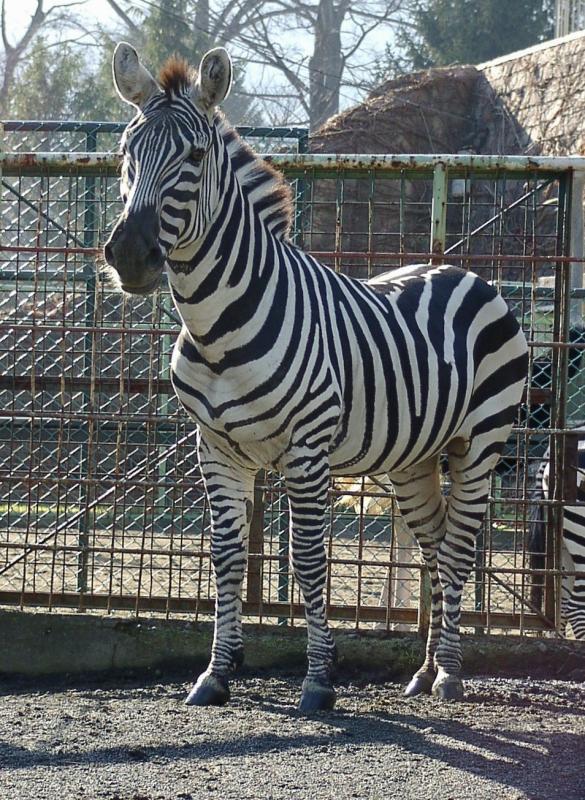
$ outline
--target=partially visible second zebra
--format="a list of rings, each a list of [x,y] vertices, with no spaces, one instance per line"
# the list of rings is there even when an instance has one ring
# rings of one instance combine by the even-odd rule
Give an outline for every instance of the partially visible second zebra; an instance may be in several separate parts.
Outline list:
[[[565,575],[562,579],[561,608],[561,623],[565,626],[569,624],[576,639],[585,640],[585,506],[568,505],[563,508],[563,530],[561,546],[561,568],[577,575]],[[545,565],[546,535],[546,508],[542,505],[538,505],[530,527],[528,547],[531,557],[531,568],[542,569]],[[536,500],[549,498],[550,458],[548,450],[538,470],[536,482]],[[578,450],[577,491],[577,502],[585,503],[585,438],[579,441]],[[532,601],[539,607],[542,603],[542,581],[533,579],[532,588]]]

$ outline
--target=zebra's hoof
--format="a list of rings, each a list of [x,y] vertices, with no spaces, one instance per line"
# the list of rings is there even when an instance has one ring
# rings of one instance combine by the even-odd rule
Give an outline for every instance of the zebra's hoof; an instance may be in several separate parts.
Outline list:
[[[333,710],[336,699],[336,694],[334,689],[330,682],[304,679],[299,709],[303,713],[311,713],[324,710]]]
[[[464,696],[463,684],[461,680],[458,676],[450,675],[442,675],[437,677],[432,687],[432,694],[439,699],[447,701],[458,701],[463,700]]]
[[[185,701],[185,705],[206,706],[223,706],[230,700],[230,693],[228,683],[226,679],[215,676],[209,673],[203,673],[194,685]]]
[[[427,672],[420,673],[416,673],[407,686],[405,690],[405,696],[410,697],[414,697],[421,694],[431,694],[434,678],[434,674]]]

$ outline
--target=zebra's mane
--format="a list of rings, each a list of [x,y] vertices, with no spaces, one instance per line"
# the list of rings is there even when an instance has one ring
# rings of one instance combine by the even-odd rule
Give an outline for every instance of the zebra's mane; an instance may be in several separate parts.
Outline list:
[[[292,191],[281,173],[259,156],[238,134],[225,119],[222,113],[217,112],[216,122],[219,132],[225,143],[233,169],[241,186],[246,187],[256,208],[263,212],[264,220],[274,234],[282,238],[288,238],[292,224],[293,210]]]
[[[166,60],[159,73],[158,82],[167,95],[179,94],[190,88],[195,83],[197,75],[196,70],[190,66],[186,60],[177,55],[173,55]]]

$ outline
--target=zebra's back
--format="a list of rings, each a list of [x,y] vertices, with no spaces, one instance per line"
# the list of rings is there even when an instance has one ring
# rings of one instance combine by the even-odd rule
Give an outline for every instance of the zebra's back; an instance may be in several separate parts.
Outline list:
[[[400,469],[431,457],[456,437],[466,440],[486,430],[512,424],[521,395],[527,367],[527,345],[520,326],[497,291],[476,275],[454,267],[419,265],[389,272],[359,287],[352,283],[350,293],[340,280],[340,291],[332,296],[330,318],[343,333],[330,341],[352,342],[352,346],[339,351],[336,358],[343,395],[341,422],[330,454],[335,474],[372,474]],[[348,306],[347,293],[353,306]]]

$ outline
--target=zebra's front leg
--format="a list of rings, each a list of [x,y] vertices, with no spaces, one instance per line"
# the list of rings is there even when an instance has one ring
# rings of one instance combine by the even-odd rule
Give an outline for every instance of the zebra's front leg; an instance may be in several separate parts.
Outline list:
[[[329,465],[325,454],[296,453],[289,454],[282,468],[286,483],[291,515],[291,560],[295,578],[303,595],[308,634],[308,670],[302,686],[300,710],[306,712],[333,709],[336,697],[331,678],[331,672],[336,656],[335,644],[327,622],[324,595],[326,580],[327,562],[324,541],[325,516],[329,484]]]
[[[199,677],[186,699],[186,704],[199,706],[224,705],[230,698],[229,677],[243,662],[243,644],[241,618],[242,602],[242,585],[246,564],[249,529],[253,508],[253,496],[254,474],[226,464],[222,459],[214,457],[211,451],[200,445],[200,458],[211,514],[211,555],[216,587],[215,629],[210,663],[205,671]]]

